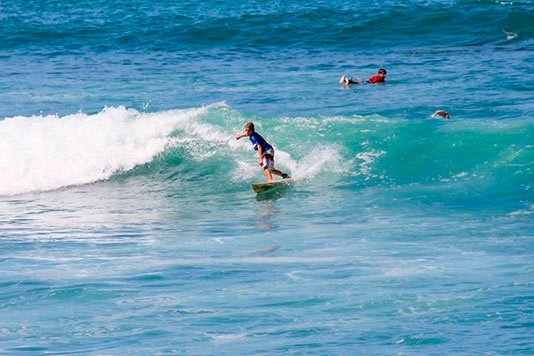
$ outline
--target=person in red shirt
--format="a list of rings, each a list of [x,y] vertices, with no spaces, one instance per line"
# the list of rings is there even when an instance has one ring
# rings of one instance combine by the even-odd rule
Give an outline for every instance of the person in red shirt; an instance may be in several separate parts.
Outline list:
[[[378,71],[377,75],[376,75],[372,77],[367,80],[368,83],[381,83],[385,82],[385,78],[387,74],[387,72],[385,69],[381,68]]]
[[[374,84],[377,83],[385,83],[385,78],[387,74],[387,72],[384,68],[380,68],[375,76],[369,78],[366,82]],[[339,82],[344,85],[357,84],[364,84],[363,80],[362,80],[358,78],[354,79],[354,78],[343,75],[340,79]]]

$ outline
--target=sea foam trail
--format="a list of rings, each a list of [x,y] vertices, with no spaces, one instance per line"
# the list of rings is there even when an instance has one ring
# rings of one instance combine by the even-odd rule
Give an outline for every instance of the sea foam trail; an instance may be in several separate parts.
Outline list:
[[[72,185],[84,184],[106,179],[117,172],[129,170],[138,165],[146,163],[165,150],[171,141],[171,134],[174,130],[187,127],[201,114],[205,112],[207,108],[176,110],[154,113],[144,113],[122,107],[108,108],[94,115],[79,113],[63,117],[51,116],[18,117],[8,118],[0,122],[0,195],[14,195],[34,191],[50,190]]]

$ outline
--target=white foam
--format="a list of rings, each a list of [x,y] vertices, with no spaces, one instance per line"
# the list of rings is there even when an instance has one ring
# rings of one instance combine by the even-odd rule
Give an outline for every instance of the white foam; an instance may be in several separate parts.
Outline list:
[[[280,170],[287,173],[295,180],[310,179],[323,174],[342,174],[347,172],[349,168],[349,164],[344,161],[341,154],[341,147],[334,145],[328,145],[322,144],[314,147],[303,157],[299,159],[295,159],[291,154],[274,146],[275,152],[275,167]],[[233,180],[237,181],[242,180],[249,180],[254,177],[263,177],[263,174],[257,163],[257,153],[251,150],[251,146],[247,139],[242,139],[237,144],[235,140],[229,143],[229,149],[242,153],[239,157],[235,157],[237,165],[233,175]],[[245,159],[241,158],[243,154],[247,155]]]
[[[366,180],[371,178],[371,167],[375,160],[385,155],[387,151],[379,150],[369,150],[371,151],[361,152],[355,156],[360,160],[359,167],[360,168],[358,174],[366,176]]]
[[[287,153],[282,152],[278,155],[280,163],[284,166],[288,166],[292,175],[295,179],[303,179],[312,178],[320,174],[324,174],[328,175],[335,174],[342,174],[347,172],[350,166],[346,163],[341,154],[341,148],[334,145],[320,145],[315,147],[304,157],[298,161],[294,161]]]
[[[243,333],[239,333],[237,334],[214,334],[211,336],[214,342],[230,342],[243,339],[247,336]]]
[[[122,107],[106,108],[99,113],[92,115],[81,113],[60,117],[55,115],[5,118],[0,124],[0,195],[12,195],[35,191],[50,190],[72,185],[84,184],[106,179],[117,172],[129,170],[138,165],[149,162],[172,142],[170,135],[174,130],[181,129],[188,130],[201,112],[205,112],[207,108],[168,111],[156,113],[144,113]]]

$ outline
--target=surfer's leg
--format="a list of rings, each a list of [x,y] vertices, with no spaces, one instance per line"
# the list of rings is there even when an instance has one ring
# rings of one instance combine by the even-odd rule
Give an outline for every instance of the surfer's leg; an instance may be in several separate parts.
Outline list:
[[[262,158],[263,165],[262,167],[266,175],[269,182],[273,181],[272,172],[273,167],[274,169],[274,162],[271,155],[265,154]]]
[[[266,174],[268,182],[272,182],[273,180],[272,173],[270,169],[266,167],[264,167],[264,173]]]
[[[273,174],[280,176],[285,179],[289,178],[291,177],[287,174],[280,171],[276,169],[273,169],[271,170]]]
[[[274,161],[274,156],[269,155],[265,155],[267,156],[264,156],[264,166],[268,168],[272,174],[274,174],[283,178],[289,178],[289,175],[280,171],[280,170],[275,169],[274,166],[275,162]]]

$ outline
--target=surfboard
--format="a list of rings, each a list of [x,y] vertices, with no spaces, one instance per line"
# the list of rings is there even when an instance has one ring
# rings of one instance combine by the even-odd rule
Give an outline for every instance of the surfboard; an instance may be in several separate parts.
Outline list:
[[[258,194],[276,190],[277,189],[281,189],[286,188],[292,183],[292,179],[283,179],[281,180],[277,180],[272,182],[254,183],[251,185],[253,190]]]

